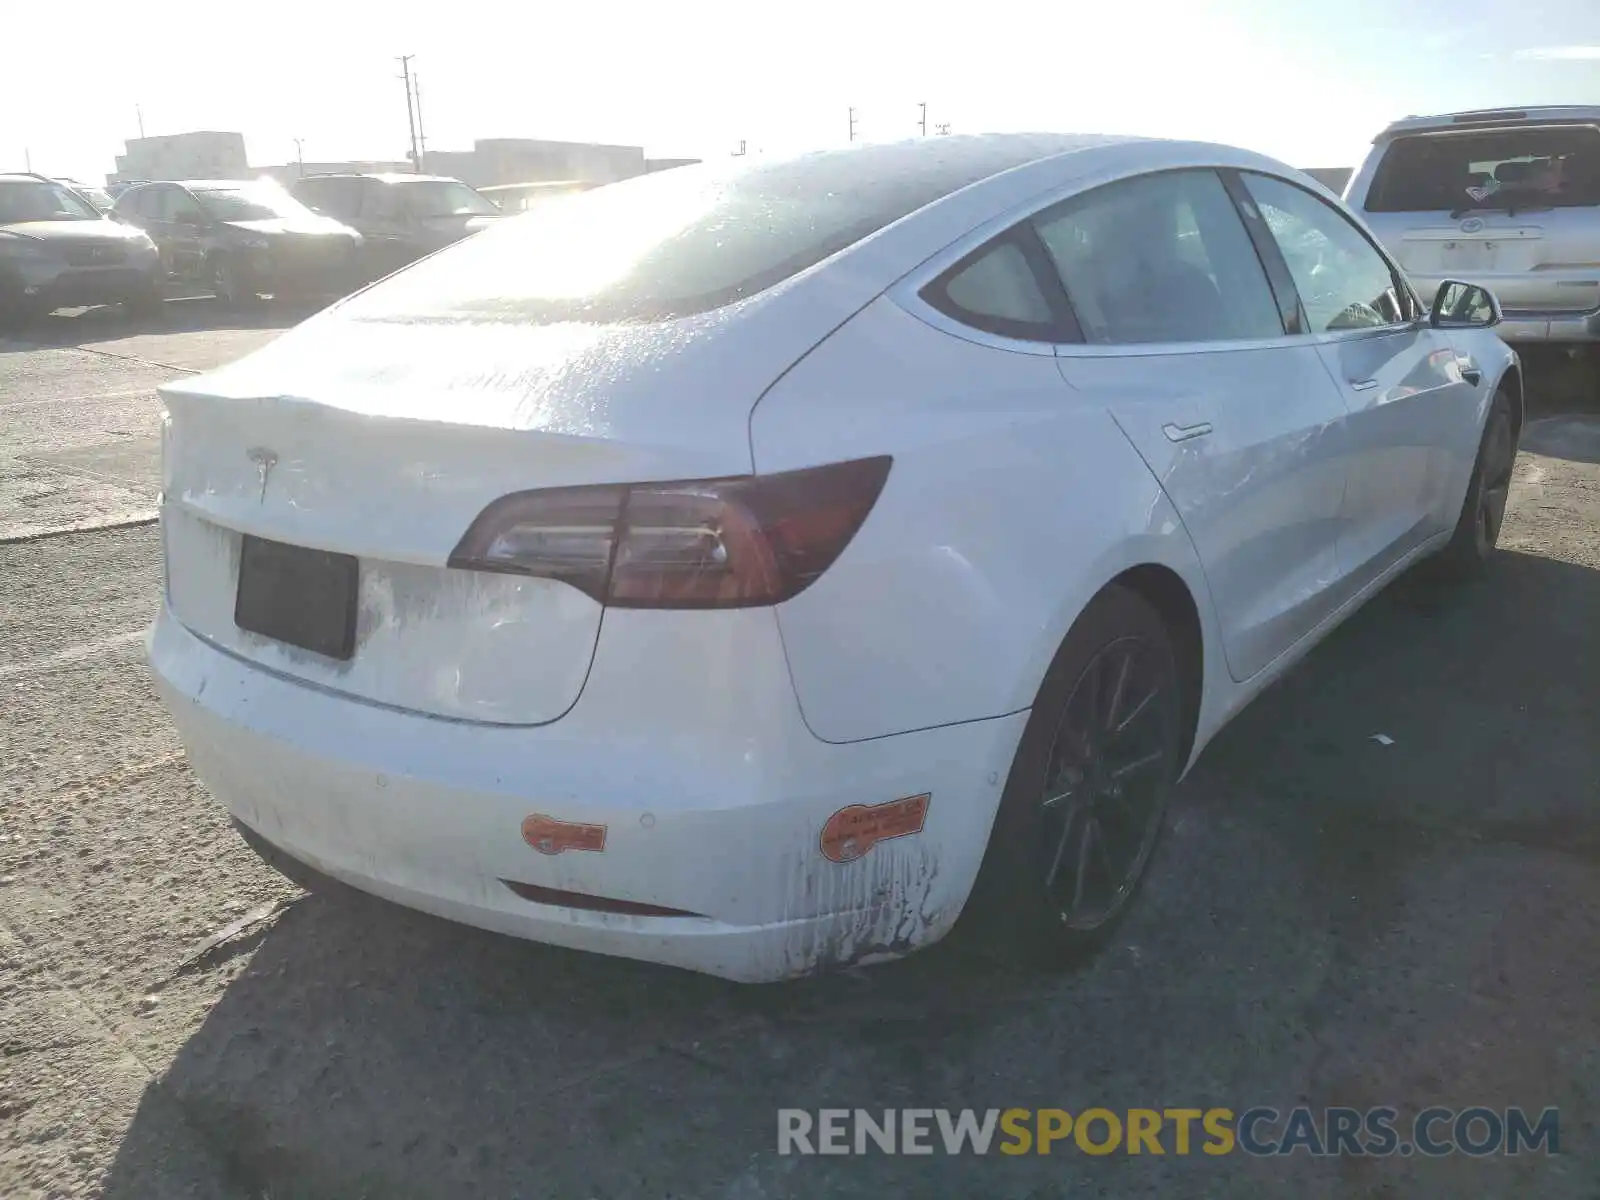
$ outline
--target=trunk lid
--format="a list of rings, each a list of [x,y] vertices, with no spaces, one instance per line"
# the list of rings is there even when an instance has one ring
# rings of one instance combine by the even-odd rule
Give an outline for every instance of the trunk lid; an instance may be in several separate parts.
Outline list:
[[[554,581],[448,569],[446,559],[478,513],[506,493],[536,488],[749,474],[748,413],[766,386],[831,328],[829,306],[753,304],[656,326],[530,325],[352,320],[330,309],[231,367],[165,386],[163,520],[170,604],[176,618],[198,635],[263,667],[365,700],[445,717],[505,724],[542,724],[564,715],[580,694],[599,631],[603,607],[575,589]],[[241,629],[233,622],[243,536],[355,556],[359,565],[355,650],[348,660],[335,660]],[[737,350],[720,334],[737,321]]]
[[[1361,206],[1370,225],[1425,293],[1446,278],[1464,279],[1492,289],[1508,312],[1572,313],[1600,309],[1600,128],[1588,121],[1553,121],[1532,117],[1498,121],[1481,118],[1395,136],[1383,145]]]

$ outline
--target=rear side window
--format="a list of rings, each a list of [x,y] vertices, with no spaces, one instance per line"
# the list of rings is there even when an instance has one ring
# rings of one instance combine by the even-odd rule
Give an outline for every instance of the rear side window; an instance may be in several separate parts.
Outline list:
[[[1061,276],[1087,342],[1113,344],[1261,339],[1284,336],[1282,319],[1254,245],[1219,177],[1209,169],[1158,173],[1104,186],[1075,198],[1036,219],[1035,225]]]
[[[1039,156],[1010,143],[936,156],[916,147],[877,146],[813,154],[757,167],[685,167],[610,184],[502,222],[345,303],[343,312],[354,319],[543,322],[658,321],[708,311],[759,293],[965,185]]]
[[[1039,279],[1014,234],[1008,234],[978,250],[922,292],[925,300],[954,319],[978,329],[997,334],[1031,340],[1056,340],[1058,329],[1050,303],[1040,285]]]
[[[1574,125],[1568,126],[1475,130],[1471,132],[1407,136],[1394,140],[1383,155],[1364,206],[1368,212],[1455,212],[1483,208],[1544,208],[1600,205],[1600,128]]]
[[[336,217],[350,218],[359,215],[360,203],[359,180],[330,178],[326,179],[309,179],[298,182],[290,189],[292,195],[302,203],[316,211]]]

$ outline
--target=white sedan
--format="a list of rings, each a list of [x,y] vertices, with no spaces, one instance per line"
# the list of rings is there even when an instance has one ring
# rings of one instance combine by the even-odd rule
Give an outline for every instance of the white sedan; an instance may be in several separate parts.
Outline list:
[[[944,138],[677,170],[610,186],[504,223],[338,304],[229,368],[165,386],[164,605],[148,640],[154,674],[198,774],[258,846],[409,906],[521,937],[760,982],[903,954],[962,924],[987,951],[1040,962],[1077,956],[1106,939],[1147,872],[1172,788],[1212,736],[1259,691],[1400,572],[1427,555],[1458,576],[1480,573],[1495,548],[1524,410],[1519,362],[1492,330],[1500,310],[1481,289],[1448,282],[1427,308],[1359,221],[1310,178],[1262,156],[1208,144],[1022,135]]]

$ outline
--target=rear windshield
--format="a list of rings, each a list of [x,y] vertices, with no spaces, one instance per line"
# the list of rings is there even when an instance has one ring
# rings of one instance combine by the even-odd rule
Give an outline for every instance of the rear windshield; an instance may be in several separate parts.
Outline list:
[[[454,216],[497,215],[501,211],[493,203],[466,184],[455,181],[418,181],[392,185],[403,189],[405,211],[415,217],[428,218]]]
[[[1600,130],[1590,125],[1534,128],[1510,128],[1438,135],[1417,135],[1395,139],[1385,154],[1364,207],[1371,212],[1443,211],[1462,212],[1479,209],[1534,209],[1600,205]]]
[[[979,144],[945,155],[885,146],[826,152],[756,167],[689,166],[615,183],[508,219],[347,302],[344,314],[366,320],[508,321],[521,323],[658,321],[708,311],[754,295],[820,262],[899,218],[970,183],[1040,155],[1011,144],[989,147]]]
[[[193,188],[194,193],[201,204],[213,218],[222,221],[266,220],[307,215],[307,210],[286,191],[274,186],[262,185],[225,189]]]
[[[0,224],[19,222],[42,221],[98,220],[101,216],[92,206],[69,188],[55,183],[29,180],[0,180]]]

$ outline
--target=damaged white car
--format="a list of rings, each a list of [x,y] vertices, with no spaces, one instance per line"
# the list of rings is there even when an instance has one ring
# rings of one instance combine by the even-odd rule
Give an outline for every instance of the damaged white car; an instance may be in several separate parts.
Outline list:
[[[1211,736],[1259,690],[1400,571],[1427,554],[1459,574],[1480,572],[1494,550],[1523,412],[1517,359],[1495,336],[1496,302],[1483,290],[1446,281],[1430,311],[1361,225],[1310,180],[1273,160],[1219,146],[1129,139],[1009,135],[941,138],[657,173],[513,219],[345,300],[229,368],[167,385],[162,522],[168,584],[149,659],[197,774],[259,844],[399,903],[521,937],[760,982],[902,953],[970,924],[987,950],[1037,961],[1078,955],[1107,938],[1149,867],[1171,789]]]

